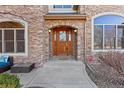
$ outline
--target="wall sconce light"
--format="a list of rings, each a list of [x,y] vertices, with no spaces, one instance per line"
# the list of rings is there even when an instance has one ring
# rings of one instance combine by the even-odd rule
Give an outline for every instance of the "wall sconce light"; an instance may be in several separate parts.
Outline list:
[[[49,30],[49,34],[51,31],[52,30]]]
[[[77,30],[74,30],[74,32],[77,32]]]

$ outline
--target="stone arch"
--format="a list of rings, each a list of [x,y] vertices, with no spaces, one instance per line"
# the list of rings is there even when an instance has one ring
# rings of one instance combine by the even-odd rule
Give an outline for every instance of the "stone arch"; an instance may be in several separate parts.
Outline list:
[[[62,26],[74,28],[74,29],[78,30],[79,27],[75,24],[72,24],[72,22],[67,21],[63,23],[64,22],[59,21],[59,22],[52,24],[47,25],[46,23],[46,27],[48,31],[49,30],[56,27],[61,27],[59,26],[63,27]],[[71,24],[71,25],[70,26],[70,24]]]
[[[75,29],[73,30],[78,30],[78,28],[74,26],[66,25],[54,25],[56,26],[52,26],[52,27],[48,29],[51,30],[55,28],[65,27]]]
[[[93,16],[92,19],[93,20],[98,17],[106,15],[112,15],[124,17],[124,14],[115,12],[102,12],[104,13],[99,13]]]
[[[0,28],[25,28],[25,26],[19,23],[11,21],[3,21],[5,22],[0,22]]]
[[[10,13],[0,13],[0,22],[6,22],[7,21],[19,23],[22,25],[26,27],[27,26],[27,22],[24,20],[25,19],[21,17]]]

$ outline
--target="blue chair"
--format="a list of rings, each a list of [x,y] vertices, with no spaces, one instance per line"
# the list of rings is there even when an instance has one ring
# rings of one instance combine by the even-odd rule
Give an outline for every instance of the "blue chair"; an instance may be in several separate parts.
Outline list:
[[[9,56],[7,56],[3,55],[5,56],[0,56],[0,73],[4,72],[10,69],[13,64],[13,58]]]

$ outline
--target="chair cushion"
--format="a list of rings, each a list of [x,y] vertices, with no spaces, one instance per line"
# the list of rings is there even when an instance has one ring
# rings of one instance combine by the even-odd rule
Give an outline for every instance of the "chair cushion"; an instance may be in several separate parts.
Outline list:
[[[0,68],[2,68],[6,67],[10,65],[10,63],[0,62]]]
[[[0,58],[0,64],[2,61],[2,63],[6,61],[2,58]]]
[[[0,62],[4,62],[7,63],[8,61],[9,56],[3,55],[5,56],[0,56]]]

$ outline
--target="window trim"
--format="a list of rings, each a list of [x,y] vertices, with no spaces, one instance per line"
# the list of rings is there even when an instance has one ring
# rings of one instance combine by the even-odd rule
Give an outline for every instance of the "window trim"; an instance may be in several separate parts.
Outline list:
[[[0,57],[2,55],[17,56],[24,56],[28,57],[28,23],[25,21],[19,19],[16,19],[12,20],[6,20],[0,21],[0,22],[4,22],[9,21],[16,22],[21,24],[24,25],[24,28],[1,28],[0,29],[2,29],[3,32],[3,29],[14,29],[12,30],[17,29],[24,29],[24,33],[25,43],[25,52],[23,53],[0,53]],[[3,34],[5,33],[2,33],[3,36],[5,36]],[[3,43],[2,46],[4,49]],[[3,39],[5,37],[1,38]],[[15,32],[15,31],[14,30],[14,32]],[[2,50],[2,52],[3,52],[3,51]]]
[[[117,25],[124,25],[124,24],[94,24],[94,19],[101,16],[108,15],[112,15],[124,17],[124,14],[112,12],[107,12],[103,13],[96,15],[93,17],[92,16],[91,24],[92,28],[91,26],[91,33],[92,37],[91,40],[92,38],[91,43],[91,51],[94,52],[106,52],[110,51],[115,52],[124,52],[124,49],[107,49],[109,50],[104,49],[104,41],[103,43],[103,49],[99,49],[99,50],[94,49],[94,25],[116,25],[116,33],[117,31]],[[104,32],[104,26],[103,28],[103,34]],[[117,37],[116,39],[116,41],[117,41]],[[117,34],[115,35],[117,36]],[[104,40],[104,38],[102,39]],[[104,34],[103,35],[104,37]],[[117,47],[117,44],[116,45]],[[116,43],[117,43],[117,42],[116,42]]]

